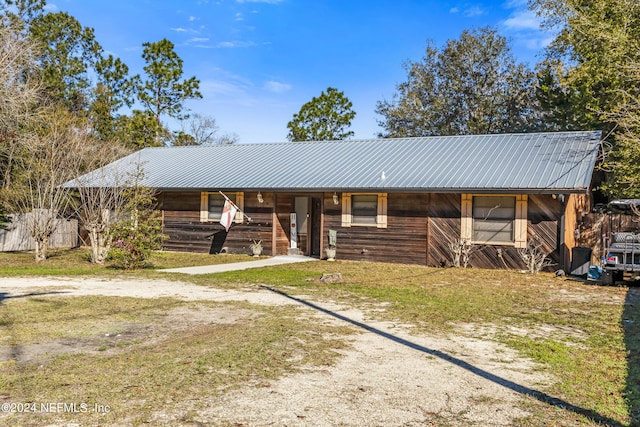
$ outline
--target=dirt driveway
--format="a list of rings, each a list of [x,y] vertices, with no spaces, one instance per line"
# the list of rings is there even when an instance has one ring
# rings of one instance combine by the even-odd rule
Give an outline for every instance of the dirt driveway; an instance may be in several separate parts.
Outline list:
[[[362,332],[349,336],[351,348],[341,351],[343,357],[331,368],[311,369],[275,380],[267,387],[248,386],[231,391],[199,408],[197,419],[208,425],[344,425],[349,426],[372,425],[454,425],[511,426],[515,420],[528,415],[523,403],[530,391],[544,391],[550,380],[531,361],[521,358],[513,351],[492,341],[460,335],[444,337],[413,333],[411,326],[373,320],[374,313],[339,305],[331,301],[310,301],[303,297],[291,298],[261,287],[238,290],[222,290],[174,281],[104,280],[89,278],[0,278],[0,292],[10,295],[51,292],[58,296],[100,295],[148,298],[171,297],[187,300],[244,301],[257,304],[276,305],[294,304],[303,307],[302,315],[311,321],[349,325]],[[172,424],[182,415],[158,412],[155,417],[159,424]]]

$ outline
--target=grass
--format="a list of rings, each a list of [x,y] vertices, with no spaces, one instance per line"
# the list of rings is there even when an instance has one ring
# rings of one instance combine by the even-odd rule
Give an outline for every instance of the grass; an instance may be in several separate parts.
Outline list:
[[[34,254],[30,252],[18,252],[14,253],[0,252],[0,276],[32,276],[51,275],[80,276],[84,275],[115,276],[121,277],[124,271],[111,267],[108,263],[104,265],[98,265],[90,263],[90,253],[88,249],[81,248],[70,250],[55,250],[50,253],[47,260],[39,263],[34,263]],[[246,255],[237,255],[229,254],[212,256],[208,254],[165,252],[155,252],[146,269],[126,271],[127,274],[144,277],[157,277],[154,270],[158,269],[228,263],[248,261],[254,259]]]
[[[384,304],[385,311],[376,311],[376,317],[416,325],[425,332],[443,334],[461,334],[460,324],[473,325],[478,336],[486,338],[485,329],[493,330],[489,337],[509,346],[537,362],[558,380],[546,392],[600,416],[599,422],[543,404],[531,403],[534,413],[531,418],[522,421],[523,425],[552,425],[568,418],[577,423],[617,422],[623,425],[635,425],[640,422],[640,362],[639,352],[640,332],[639,305],[623,304],[629,288],[601,287],[542,274],[534,276],[514,272],[491,270],[436,269],[414,266],[340,261],[335,263],[311,263],[202,277],[195,279],[204,284],[229,287],[250,284],[267,283],[291,294],[309,294],[317,298],[328,298],[366,307]],[[324,284],[316,280],[323,273],[337,271],[343,275],[344,283]]]
[[[48,339],[83,338],[107,334],[117,334],[121,328],[136,323],[143,324],[152,320],[178,305],[179,301],[167,298],[148,300],[136,298],[119,298],[116,303],[99,296],[90,296],[74,298],[55,298],[43,297],[19,298],[13,299],[9,302],[3,302],[4,306],[0,312],[0,324],[3,333],[0,337],[0,343],[10,339],[17,343],[26,344]]]
[[[1,331],[23,347],[30,343],[42,343],[62,337],[86,343],[86,339],[91,339],[91,347],[75,354],[50,355],[41,365],[14,361],[0,363],[0,396],[3,402],[18,402],[38,405],[57,402],[83,404],[90,408],[108,406],[109,412],[46,414],[41,413],[17,414],[2,420],[2,424],[8,426],[44,425],[53,422],[69,421],[94,424],[127,425],[155,424],[156,412],[183,413],[183,421],[188,421],[187,409],[196,410],[199,404],[241,384],[253,384],[258,387],[266,387],[269,380],[305,367],[331,365],[338,356],[336,350],[346,347],[343,340],[329,336],[341,337],[353,331],[349,328],[328,326],[302,321],[298,309],[258,307],[243,303],[188,303],[170,299],[153,300],[111,297],[50,297],[45,299],[30,298],[4,300],[2,310],[10,314],[3,319]],[[167,331],[165,326],[172,308],[199,310],[209,308],[247,311],[253,313],[231,323],[204,322]],[[111,337],[105,337],[104,331],[127,333],[133,322],[138,326],[135,339],[128,337],[116,344]]]
[[[544,387],[544,392],[599,416],[599,421],[531,399],[524,399],[523,407],[533,414],[519,423],[524,426],[585,424],[640,425],[640,294],[637,289],[622,287],[601,287],[542,274],[534,276],[509,271],[460,269],[440,269],[392,264],[337,261],[333,263],[315,262],[199,276],[159,274],[148,270],[130,273],[134,276],[176,278],[208,286],[235,288],[264,283],[293,295],[306,295],[315,300],[332,300],[366,309],[385,307],[374,312],[377,318],[414,324],[422,332],[442,335],[471,334],[481,338],[499,341],[539,363],[540,368],[552,375],[555,381]],[[114,275],[109,268],[82,265],[78,254],[64,253],[47,261],[50,266],[35,266],[17,254],[0,254],[0,275],[14,275],[22,268],[30,274],[51,274],[44,271],[74,274]],[[192,255],[164,254],[153,263],[163,267],[175,267],[188,263],[228,262],[236,258]],[[302,333],[288,330],[283,336],[276,333],[277,320],[268,329],[259,329],[257,337],[248,331],[243,332],[245,339],[265,345],[264,334],[267,343],[282,343],[287,334]],[[321,273],[341,272],[343,283],[325,284],[318,281]],[[162,309],[151,304],[140,311],[152,317]],[[170,352],[178,351],[179,343],[184,346],[191,345],[176,336]],[[107,312],[100,315],[103,320],[125,315]],[[242,353],[241,344],[236,348],[228,347],[229,354]],[[143,345],[134,343],[121,348],[133,351]],[[206,366],[212,358],[209,354],[196,366]],[[334,345],[333,341],[311,340],[326,345]],[[217,328],[215,334],[232,334]],[[220,354],[215,360],[224,361],[226,356]],[[169,301],[160,301],[156,304],[175,304]],[[32,333],[38,335],[38,327]]]

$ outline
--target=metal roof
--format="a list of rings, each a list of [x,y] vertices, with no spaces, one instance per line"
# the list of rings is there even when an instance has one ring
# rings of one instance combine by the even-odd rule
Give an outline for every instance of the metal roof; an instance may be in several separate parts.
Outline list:
[[[313,142],[295,142],[271,144],[243,144],[208,146],[145,148],[83,177],[83,182],[93,178],[93,186],[103,185],[97,176],[112,176],[114,170],[131,167],[139,161],[144,169],[143,185],[164,190],[250,190],[273,191],[388,191],[511,193],[537,193],[584,192],[589,188],[600,142],[601,131],[516,134],[504,134]]]

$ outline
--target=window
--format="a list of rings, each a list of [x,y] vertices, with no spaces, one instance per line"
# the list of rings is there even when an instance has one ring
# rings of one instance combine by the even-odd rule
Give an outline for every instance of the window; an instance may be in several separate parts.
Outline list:
[[[473,236],[472,240],[478,242],[514,242],[515,202],[515,197],[491,197],[477,196],[473,198],[472,212],[473,220]]]
[[[218,192],[203,192],[201,195],[201,207],[200,218],[201,222],[216,222],[220,221],[221,216],[225,200],[223,196]],[[235,203],[240,209],[243,209],[243,193],[225,193],[229,199]],[[237,211],[234,222],[238,223],[242,223],[243,217],[241,213]]]
[[[351,200],[352,224],[372,225],[376,225],[378,201],[378,195],[370,195],[352,195]]]
[[[342,227],[361,226],[365,226],[383,228],[387,227],[387,193],[366,193],[360,194],[342,193]]]
[[[462,213],[461,238],[479,244],[500,244],[513,245],[517,247],[526,247],[527,221],[527,195],[510,196],[502,195],[462,195]]]

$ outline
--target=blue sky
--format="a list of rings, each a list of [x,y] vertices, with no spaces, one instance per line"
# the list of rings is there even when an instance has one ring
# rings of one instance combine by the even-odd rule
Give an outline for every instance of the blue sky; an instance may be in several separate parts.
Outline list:
[[[351,125],[357,139],[373,138],[380,130],[374,110],[377,101],[392,98],[396,85],[407,79],[402,62],[421,60],[428,39],[440,46],[448,39],[457,38],[462,30],[489,25],[497,27],[501,33],[509,38],[516,58],[533,66],[551,36],[539,31],[537,18],[526,9],[526,0],[463,1],[400,0],[115,0],[55,0],[48,3],[47,10],[68,12],[86,26],[94,28],[96,37],[106,51],[122,59],[129,67],[132,74],[143,73],[142,44],[166,38],[174,42],[176,52],[184,61],[184,77],[194,76],[199,79],[203,99],[187,102],[190,111],[215,118],[222,133],[237,133],[240,143],[279,142],[286,140],[287,124],[303,105],[328,87],[334,87],[345,93],[357,114]]]

